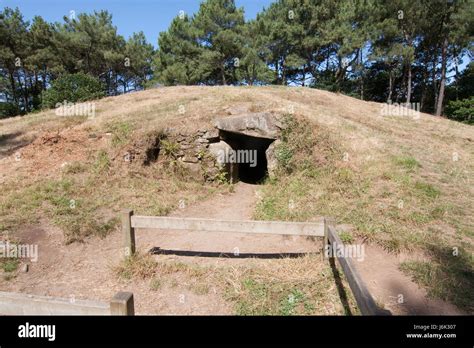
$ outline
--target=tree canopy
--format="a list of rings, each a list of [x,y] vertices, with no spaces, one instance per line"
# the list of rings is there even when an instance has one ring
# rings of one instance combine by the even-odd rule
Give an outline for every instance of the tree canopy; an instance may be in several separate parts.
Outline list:
[[[104,95],[114,95],[157,85],[257,85],[272,84],[313,87],[347,94],[361,99],[382,102],[419,103],[422,111],[442,115],[447,102],[468,99],[473,96],[472,68],[461,71],[463,60],[472,60],[474,21],[474,7],[466,0],[394,0],[387,2],[372,0],[277,0],[261,11],[254,20],[245,21],[244,8],[238,8],[233,0],[204,0],[194,15],[181,13],[173,19],[168,29],[159,34],[157,50],[147,42],[143,32],[133,34],[128,40],[118,34],[110,13],[103,11],[79,15],[75,18],[65,17],[63,23],[49,23],[36,16],[31,23],[25,20],[18,9],[5,8],[0,14],[0,99],[2,114],[26,113],[45,106],[42,93],[51,87],[53,81],[64,75],[82,73],[96,77],[103,87]],[[469,105],[473,103],[464,102],[450,105]]]

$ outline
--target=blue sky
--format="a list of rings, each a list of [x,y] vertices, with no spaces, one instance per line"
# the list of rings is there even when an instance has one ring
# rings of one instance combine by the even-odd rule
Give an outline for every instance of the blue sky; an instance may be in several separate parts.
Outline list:
[[[68,16],[71,11],[75,11],[76,15],[82,12],[90,13],[96,10],[107,9],[113,16],[113,24],[117,26],[119,34],[127,38],[134,32],[143,31],[146,36],[148,41],[156,47],[159,32],[167,30],[172,19],[182,10],[189,14],[196,12],[199,8],[200,0],[20,0],[0,0],[0,8],[6,7],[17,8],[19,7],[26,20],[31,20],[35,15],[39,15],[49,22],[61,22],[64,15]],[[244,7],[245,13],[247,19],[255,18],[256,14],[261,11],[263,7],[267,7],[273,0],[236,0],[237,7]]]

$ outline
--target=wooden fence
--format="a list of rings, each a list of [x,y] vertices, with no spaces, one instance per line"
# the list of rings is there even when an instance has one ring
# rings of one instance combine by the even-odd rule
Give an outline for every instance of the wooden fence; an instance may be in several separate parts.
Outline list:
[[[125,254],[129,256],[134,254],[136,250],[135,229],[161,229],[214,232],[291,235],[324,237],[324,250],[345,248],[336,232],[332,218],[319,218],[312,222],[291,222],[269,221],[240,221],[188,218],[164,217],[136,216],[132,210],[123,210],[122,215],[122,230],[124,241]],[[362,279],[359,275],[350,257],[336,256],[347,279],[361,313],[365,315],[390,315],[391,313],[378,307]]]
[[[347,280],[360,310],[363,315],[390,315],[391,313],[378,307],[357,270],[351,258],[350,257],[336,256],[339,254],[335,253],[337,255],[335,256],[328,255],[329,258],[336,258],[341,266]],[[324,248],[326,252],[330,249],[334,251],[337,250],[344,250],[344,246],[336,232],[334,226],[328,225],[326,229],[325,243]]]
[[[134,315],[134,303],[133,294],[128,292],[119,292],[111,299],[109,303],[86,300],[79,300],[32,295],[18,293],[0,292],[0,315],[100,315]]]

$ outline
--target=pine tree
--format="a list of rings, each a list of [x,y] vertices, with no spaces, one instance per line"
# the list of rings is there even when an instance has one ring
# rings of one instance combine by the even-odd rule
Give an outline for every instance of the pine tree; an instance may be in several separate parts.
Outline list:
[[[198,83],[200,78],[197,67],[199,64],[199,60],[202,53],[202,49],[197,42],[197,34],[192,21],[187,15],[180,15],[173,19],[168,31],[160,33],[158,41],[159,49],[156,54],[154,62],[155,72],[155,80],[166,85],[189,85]]]
[[[234,0],[207,0],[201,4],[198,12],[192,21],[197,31],[198,42],[203,49],[199,61],[198,69],[200,76],[200,80],[206,83],[219,84],[231,84],[237,82],[236,70],[239,62],[242,56],[242,47],[244,43],[244,38],[242,35],[242,31],[244,23],[244,14],[243,9],[238,9],[235,4]]]

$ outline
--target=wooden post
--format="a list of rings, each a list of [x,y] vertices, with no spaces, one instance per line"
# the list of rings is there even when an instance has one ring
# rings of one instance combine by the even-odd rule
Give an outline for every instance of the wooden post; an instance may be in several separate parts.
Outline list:
[[[125,209],[122,213],[122,231],[124,239],[124,247],[126,256],[132,256],[135,252],[135,233],[134,229],[131,225],[131,218],[133,215],[133,210]]]
[[[330,244],[329,235],[329,227],[332,226],[334,227],[334,218],[330,217],[325,217],[324,220],[324,235],[323,252],[324,258],[328,258],[327,252],[328,253],[329,251]],[[333,259],[333,255],[332,257],[328,257],[332,259]]]
[[[118,292],[112,299],[110,303],[110,309],[111,315],[131,316],[134,315],[134,302],[133,293],[127,292]]]

